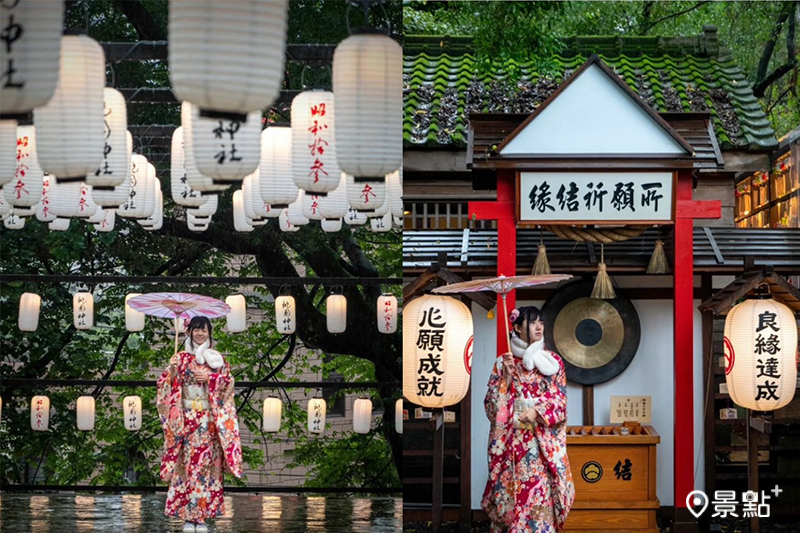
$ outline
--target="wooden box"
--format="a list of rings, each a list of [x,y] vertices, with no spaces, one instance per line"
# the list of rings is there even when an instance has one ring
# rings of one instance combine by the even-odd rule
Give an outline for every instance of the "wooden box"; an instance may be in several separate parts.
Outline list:
[[[569,426],[567,436],[567,450],[576,490],[575,502],[565,525],[565,532],[578,533],[590,531],[596,533],[660,533],[656,521],[656,513],[660,506],[656,493],[656,446],[661,439],[652,426],[630,425],[588,426]],[[630,433],[625,436],[623,427]]]

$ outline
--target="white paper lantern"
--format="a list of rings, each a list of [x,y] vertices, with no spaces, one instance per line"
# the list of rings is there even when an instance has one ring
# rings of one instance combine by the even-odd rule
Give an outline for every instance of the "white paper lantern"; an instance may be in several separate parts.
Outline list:
[[[258,219],[278,218],[282,209],[274,209],[267,203],[263,199],[261,195],[261,178],[260,171],[258,168],[254,173],[250,175],[251,179],[250,185],[251,189],[252,207],[253,211]]]
[[[59,182],[56,180],[50,180],[48,191],[51,212],[59,218],[88,218],[95,214],[98,206],[93,199],[91,187],[82,182],[73,181],[71,182]]]
[[[302,190],[299,190],[296,200],[288,206],[287,213],[288,221],[295,226],[301,226],[309,224],[310,220],[303,215],[302,197],[304,194]]]
[[[199,206],[191,208],[187,208],[186,213],[194,216],[197,223],[203,222],[210,222],[211,218],[217,212],[219,196],[217,195],[208,195],[208,201]]]
[[[187,181],[189,185],[193,190],[205,193],[225,191],[231,184],[214,183],[213,179],[200,173],[195,162],[196,158],[194,153],[192,129],[193,123],[192,118],[194,105],[187,101],[184,101],[181,106],[181,124],[183,136],[184,163]]]
[[[278,398],[271,397],[265,399],[263,403],[263,423],[262,427],[264,432],[276,432],[280,431],[282,411],[282,401]]]
[[[309,400],[308,407],[308,432],[316,434],[320,434],[324,433],[326,420],[326,402],[322,399],[314,398]]]
[[[6,200],[1,187],[0,187],[0,218],[5,218],[11,213],[12,207]]]
[[[187,212],[187,224],[188,228],[192,231],[200,232],[204,231],[208,229],[210,218],[208,217],[196,217],[192,214]]]
[[[387,232],[391,231],[392,227],[392,218],[391,213],[387,212],[384,216],[377,218],[370,218],[371,230],[374,232]]]
[[[141,217],[136,218],[148,218],[152,216],[155,211],[156,204],[158,196],[156,192],[156,189],[160,190],[161,186],[160,180],[157,177],[156,169],[152,163],[147,162],[147,190],[145,193],[145,203],[144,212]]]
[[[353,432],[360,434],[368,434],[371,428],[372,412],[372,401],[368,399],[359,398],[354,401],[353,412]]]
[[[403,201],[402,194],[403,196],[402,166],[400,169],[392,173],[387,176],[387,199],[392,217],[398,217],[402,219],[404,215]]]
[[[347,213],[344,218],[345,225],[354,226],[358,226],[366,224],[368,221],[367,215],[363,212],[359,211],[355,209],[348,209]]]
[[[34,396],[31,401],[31,428],[35,431],[47,431],[49,426],[50,402],[49,398],[46,396]]]
[[[224,182],[237,182],[252,172],[258,167],[260,160],[261,110],[248,113],[245,120],[238,120],[226,118],[209,118],[201,117],[199,107],[191,105],[191,120],[192,142],[195,166],[200,173],[213,179],[215,183]]]
[[[68,218],[57,218],[48,224],[48,226],[51,231],[66,231],[69,229],[72,219]]]
[[[17,137],[17,120],[0,120],[0,187],[12,181],[15,176],[17,161],[17,149],[16,145]]]
[[[125,429],[132,431],[137,431],[141,429],[142,425],[142,401],[140,396],[126,396],[123,400],[122,404],[123,408],[123,418]]]
[[[343,222],[341,218],[335,219],[322,219],[321,224],[322,230],[328,233],[334,233],[340,231],[343,225]]]
[[[342,333],[346,330],[347,320],[347,301],[344,295],[336,294],[332,294],[326,299],[327,315],[327,328],[330,333]]]
[[[379,297],[377,301],[377,326],[379,331],[385,334],[391,334],[397,331],[397,321],[398,305],[396,297],[384,294]]]
[[[192,189],[188,180],[185,159],[183,127],[179,126],[173,133],[171,144],[171,191],[173,200],[179,205],[193,207],[201,205],[209,199],[199,191]]]
[[[145,314],[132,308],[128,303],[128,300],[141,294],[142,293],[131,293],[126,295],[125,302],[125,317],[126,327],[127,331],[136,332],[144,330],[145,320]]]
[[[10,212],[3,220],[4,225],[7,229],[14,230],[20,230],[24,228],[25,224],[25,218],[17,215],[13,212]]]
[[[113,209],[109,209],[104,211],[105,215],[104,219],[99,223],[94,225],[94,229],[99,232],[109,232],[113,231],[115,224],[115,219],[116,213]]]
[[[93,327],[94,307],[94,302],[92,293],[86,292],[79,292],[74,294],[73,299],[73,317],[74,327],[79,330],[87,330]]]
[[[126,137],[125,168],[127,169],[123,176],[123,181],[118,185],[112,188],[93,188],[92,193],[93,201],[99,206],[115,209],[124,204],[128,199],[131,187],[131,170],[133,139],[129,131],[125,132]]]
[[[403,402],[402,398],[396,401],[395,416],[395,428],[397,433],[403,435]]]
[[[323,218],[320,212],[321,201],[323,201],[323,197],[316,195],[304,193],[301,198],[302,210],[302,215],[309,220],[320,220]]]
[[[740,406],[757,411],[769,411],[781,408],[791,402],[795,393],[797,374],[798,330],[795,316],[788,306],[767,297],[749,299],[732,308],[726,318],[724,332],[724,348],[726,381],[731,399]]]
[[[292,178],[292,133],[290,127],[268,127],[261,134],[260,184],[261,196],[264,202],[271,205],[273,209],[283,209],[296,200],[299,190]]]
[[[23,114],[46,104],[52,97],[58,83],[64,8],[62,0],[40,0],[24,1],[3,2],[0,12],[0,27],[3,32],[3,46],[0,58],[3,74],[3,83],[0,93],[1,110],[3,114]]]
[[[30,207],[39,202],[41,198],[44,173],[39,165],[37,157],[38,147],[36,129],[32,126],[18,126],[17,130],[16,165],[15,173],[11,181],[3,186],[3,193],[7,202],[12,206],[21,207]]]
[[[231,310],[226,317],[228,331],[232,333],[238,333],[246,330],[246,300],[244,295],[238,294],[226,297],[225,303],[230,306]]]
[[[324,91],[305,91],[296,96],[292,102],[291,113],[292,145],[292,170],[295,185],[309,193],[326,193],[338,187],[340,171],[336,156],[336,147],[334,131],[334,96],[332,92]]]
[[[77,423],[77,429],[83,431],[90,431],[94,429],[95,419],[95,400],[93,396],[82,396],[77,399],[76,405]]]
[[[342,218],[346,216],[348,208],[346,189],[347,175],[340,172],[339,184],[335,189],[327,194],[320,202],[320,213],[323,218],[334,219]]]
[[[29,332],[35,331],[38,327],[39,316],[41,303],[41,298],[37,293],[22,293],[20,301],[18,322],[19,330]]]
[[[276,324],[277,331],[282,334],[293,334],[296,329],[296,303],[294,297],[289,295],[281,295],[276,298],[275,302]]]
[[[423,407],[438,408],[453,405],[461,401],[467,392],[470,382],[473,329],[472,315],[466,305],[451,297],[434,295],[424,295],[405,304],[403,314],[403,395],[410,402]]]
[[[362,211],[374,211],[383,206],[386,199],[386,185],[385,181],[372,180],[366,181],[367,180],[356,181],[355,177],[351,175],[347,175],[346,189],[347,193],[347,201],[350,208]]]
[[[300,227],[292,224],[289,220],[288,213],[288,209],[283,209],[279,216],[279,229],[283,232],[295,232],[299,231]]]
[[[402,50],[399,44],[386,35],[378,33],[354,33],[338,45],[334,53],[333,64],[333,91],[335,96],[336,114],[335,118],[337,153],[340,168],[346,173],[361,177],[369,177],[379,181],[400,167],[402,160],[402,131],[403,109]]]
[[[50,194],[50,183],[56,180],[48,174],[43,177],[42,188],[42,195],[40,200],[36,207],[36,211],[35,215],[37,219],[42,222],[51,222],[57,218],[57,214],[53,211]]]
[[[255,213],[254,205],[258,203],[253,200],[254,193],[253,188],[253,179],[258,173],[257,168],[254,173],[247,176],[242,180],[242,185],[241,192],[242,190],[243,209],[246,217],[250,222],[252,226],[254,221],[262,222],[260,217]],[[258,194],[260,199],[260,191]]]
[[[163,194],[161,188],[160,180],[157,177],[155,180],[156,184],[153,190],[155,198],[155,207],[152,215],[145,219],[137,219],[138,223],[144,227],[148,231],[155,231],[161,229],[163,222]]]
[[[139,154],[133,154],[131,158],[131,167],[130,190],[125,202],[120,205],[116,210],[118,215],[125,218],[146,218],[147,200],[148,194],[152,194],[152,189],[154,184],[149,182],[149,178],[153,176],[148,171],[148,163],[146,158]]]
[[[236,190],[233,195],[233,207],[234,229],[239,232],[248,232],[253,231],[254,228],[251,224],[246,215],[244,205],[244,198],[242,190]]]
[[[193,102],[203,109],[242,114],[263,109],[271,105],[277,96],[284,77],[284,62],[288,7],[288,0],[229,0],[222,2],[211,0],[200,0],[191,2],[171,2],[169,6],[169,55],[170,81],[178,99]]]
[[[110,188],[121,185],[128,175],[130,167],[127,154],[127,117],[126,102],[122,94],[114,88],[106,87],[103,92],[104,110],[104,143],[102,164],[94,172],[87,174],[85,182],[93,187]]]
[[[104,150],[103,99],[106,72],[104,52],[99,43],[85,35],[67,35],[62,37],[59,78],[55,93],[46,105],[33,109],[34,123],[36,127],[38,161],[44,171],[54,175],[58,181],[84,181],[88,173],[94,173],[101,165]]]
[[[105,220],[107,215],[107,211],[98,206],[97,209],[93,215],[87,219],[87,222],[93,224],[100,224]]]

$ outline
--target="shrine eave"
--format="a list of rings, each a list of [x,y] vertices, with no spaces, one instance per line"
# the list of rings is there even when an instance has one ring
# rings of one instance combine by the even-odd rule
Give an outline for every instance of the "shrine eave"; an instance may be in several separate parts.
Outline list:
[[[539,156],[535,158],[507,156],[499,157],[491,157],[484,160],[473,160],[472,169],[484,169],[545,170],[561,170],[566,171],[589,170],[617,171],[650,170],[669,170],[692,169],[697,167],[695,159],[691,157],[673,158],[666,158],[662,155],[642,155],[637,157],[609,155],[598,157],[591,155],[572,155],[555,154]]]

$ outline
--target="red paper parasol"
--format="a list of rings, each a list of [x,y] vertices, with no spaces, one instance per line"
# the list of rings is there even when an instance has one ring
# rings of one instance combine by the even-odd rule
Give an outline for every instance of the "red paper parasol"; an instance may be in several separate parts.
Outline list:
[[[144,294],[131,298],[127,303],[134,309],[147,315],[173,319],[175,323],[175,349],[177,353],[178,333],[178,326],[177,321],[179,317],[190,318],[197,316],[204,316],[210,318],[215,318],[226,316],[231,310],[230,306],[219,300],[207,296],[188,293],[173,293],[163,292]]]

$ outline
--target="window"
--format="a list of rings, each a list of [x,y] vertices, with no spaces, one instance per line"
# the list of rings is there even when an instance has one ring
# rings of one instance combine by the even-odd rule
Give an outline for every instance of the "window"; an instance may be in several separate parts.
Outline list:
[[[404,203],[404,229],[430,229],[434,230],[476,228],[481,229],[496,228],[496,221],[470,220],[468,210],[468,202],[459,202],[412,201]]]

